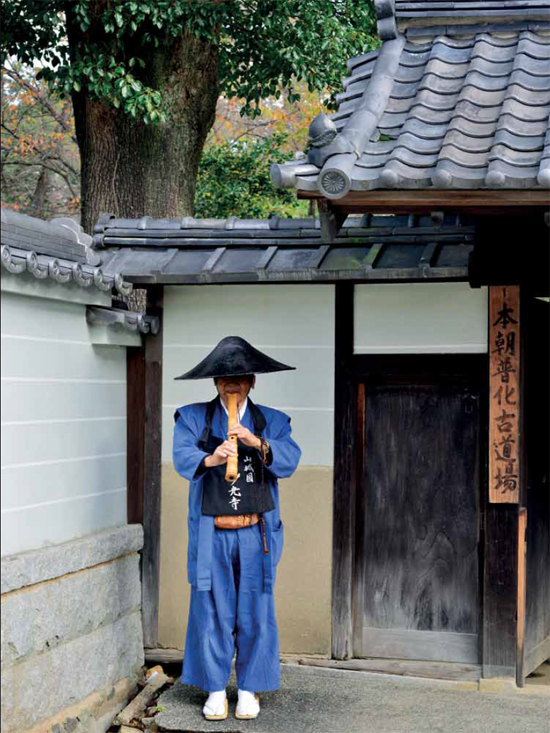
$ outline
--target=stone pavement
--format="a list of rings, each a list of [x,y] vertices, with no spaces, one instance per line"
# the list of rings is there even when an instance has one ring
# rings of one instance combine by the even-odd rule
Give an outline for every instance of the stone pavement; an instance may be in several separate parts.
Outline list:
[[[240,721],[235,718],[236,686],[233,674],[228,688],[229,716],[225,721],[205,721],[200,711],[207,695],[202,690],[181,685],[179,680],[156,701],[163,709],[154,717],[161,731],[173,731],[181,733],[212,731],[219,733],[511,733],[550,733],[550,695],[542,687],[535,692],[531,689],[490,692],[478,691],[475,683],[461,683],[302,666],[281,665],[281,688],[277,692],[261,693],[261,714],[256,720]]]

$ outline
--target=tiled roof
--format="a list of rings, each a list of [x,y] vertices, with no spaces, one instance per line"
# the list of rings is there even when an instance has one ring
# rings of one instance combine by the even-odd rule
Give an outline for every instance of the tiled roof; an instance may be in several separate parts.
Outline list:
[[[459,0],[453,2],[382,0],[377,5],[380,35],[386,39],[379,50],[349,60],[350,76],[344,80],[344,91],[338,96],[339,110],[331,116],[319,115],[310,126],[310,149],[307,157],[271,169],[275,185],[313,192],[335,200],[349,192],[373,189],[523,189],[550,188],[550,4],[548,0],[517,0],[474,2]]]
[[[208,219],[117,219],[105,216],[94,228],[94,247],[100,256],[103,272],[119,271],[134,284],[182,284],[283,282],[390,281],[468,280],[468,257],[473,249],[473,228],[469,222],[454,215],[435,225],[430,217],[350,216],[333,243],[329,245],[322,240],[320,225],[318,219],[281,219],[277,217],[268,220]]]
[[[127,330],[136,332],[157,334],[160,327],[160,322],[158,316],[154,316],[143,313],[134,312],[117,307],[109,308],[94,306],[87,306],[86,315],[86,320],[89,325],[93,325],[106,326],[114,329]]]
[[[113,270],[107,275],[100,266],[100,259],[91,247],[92,238],[83,232],[79,224],[70,219],[61,218],[48,222],[7,209],[1,209],[1,266],[12,274],[30,273],[37,279],[51,279],[59,283],[73,282],[84,288],[92,287],[105,291],[114,290],[123,295],[128,295],[134,286],[130,283],[125,281],[120,271]]]
[[[380,38],[391,37],[410,28],[442,26],[453,29],[458,25],[478,25],[489,24],[493,27],[502,27],[506,24],[514,24],[515,29],[522,25],[523,29],[538,28],[538,22],[548,22],[549,10],[547,0],[375,0],[380,18],[378,23]],[[394,21],[384,24],[383,14],[387,18],[393,16]]]

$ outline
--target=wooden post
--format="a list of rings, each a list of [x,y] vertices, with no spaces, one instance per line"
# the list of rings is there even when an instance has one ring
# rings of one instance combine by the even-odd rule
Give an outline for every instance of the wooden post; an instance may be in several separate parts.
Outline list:
[[[518,592],[517,557],[519,540],[518,535],[518,505],[490,503],[486,506],[483,587],[483,609],[482,678],[500,677],[515,678],[517,657],[517,602]]]
[[[143,635],[145,647],[157,647],[160,555],[161,471],[162,405],[162,362],[163,340],[162,317],[163,289],[160,285],[147,290],[147,314],[159,316],[160,326],[157,334],[145,333],[143,348],[129,348],[127,358],[127,501],[128,523],[142,523],[144,531],[144,545],[141,556],[142,606]]]
[[[145,393],[145,347],[128,347],[126,351],[127,355],[127,387],[126,391],[127,411],[126,433],[127,455],[127,523],[132,524],[143,524],[144,461],[145,451],[144,441],[145,437],[144,397]]]
[[[356,441],[354,451],[355,483],[353,555],[352,576],[352,597],[353,657],[363,656],[364,597],[365,590],[364,581],[365,560],[364,553],[365,519],[365,492],[364,488],[366,425],[366,384],[362,381],[358,381],[356,391],[357,404],[356,423]]]
[[[520,687],[524,686],[525,643],[526,605],[526,542],[527,508],[519,508],[518,547],[518,574],[517,597],[517,650],[516,673],[516,684]]]
[[[350,364],[353,351],[354,325],[353,313],[354,305],[354,285],[341,283],[335,285],[335,411],[334,416],[335,434],[333,510],[332,619],[332,657],[336,659],[348,659],[353,656],[352,592],[353,574],[353,556],[355,525],[355,463],[354,459],[356,428],[356,411],[357,407],[356,390],[350,372]]]
[[[525,628],[525,561],[524,547],[526,512],[518,506],[524,495],[523,478],[522,382],[520,328],[520,291],[517,285],[489,287],[489,502],[486,509],[485,522],[482,673],[483,677],[509,677],[519,680],[523,666],[523,651]]]
[[[526,495],[524,503],[527,507],[526,560],[526,598],[525,651],[523,657],[523,679],[550,657],[550,574],[548,570],[548,562],[550,543],[550,502],[548,452],[550,441],[550,426],[548,418],[550,403],[550,346],[545,335],[550,332],[550,303],[535,298],[527,292],[522,299],[522,328],[525,362],[523,372],[525,379],[524,406],[525,440],[525,451],[524,476]],[[546,273],[550,272],[550,267],[546,267]]]

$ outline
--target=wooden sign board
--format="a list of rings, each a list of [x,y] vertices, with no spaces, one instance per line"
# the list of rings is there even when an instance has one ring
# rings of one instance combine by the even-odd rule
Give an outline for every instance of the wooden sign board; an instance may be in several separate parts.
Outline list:
[[[490,398],[489,421],[489,501],[495,503],[519,503],[520,471],[520,378],[520,341],[519,286],[492,286],[489,290],[489,361],[490,369],[489,380]]]

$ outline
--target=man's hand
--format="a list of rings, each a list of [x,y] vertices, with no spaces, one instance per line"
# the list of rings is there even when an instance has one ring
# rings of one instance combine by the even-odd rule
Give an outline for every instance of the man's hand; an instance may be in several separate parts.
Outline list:
[[[259,450],[261,447],[261,442],[258,437],[254,435],[251,431],[241,425],[237,425],[229,430],[229,435],[236,435],[238,439],[242,441],[246,446],[254,448]]]
[[[229,456],[235,455],[236,449],[230,441],[225,441],[217,447],[213,454],[205,458],[204,465],[208,468],[225,464]]]

